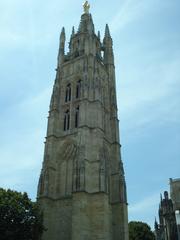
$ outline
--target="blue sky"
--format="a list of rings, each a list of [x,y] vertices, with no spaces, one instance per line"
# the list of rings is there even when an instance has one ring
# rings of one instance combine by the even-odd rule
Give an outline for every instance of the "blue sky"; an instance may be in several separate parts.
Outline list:
[[[105,24],[109,23],[111,34],[113,38],[116,67],[116,78],[120,127],[120,133],[122,148],[122,155],[124,163],[127,183],[129,208],[129,219],[144,221],[152,225],[158,209],[159,193],[169,189],[169,177],[175,178],[180,177],[180,35],[180,0],[146,0],[95,1],[91,0],[90,4],[96,31],[100,30],[103,38]],[[0,7],[0,128],[1,132],[0,145],[0,186],[21,191],[27,191],[31,198],[35,200],[37,184],[43,157],[44,139],[46,132],[47,119],[50,96],[55,76],[59,37],[62,26],[66,27],[67,43],[73,24],[77,30],[82,10],[82,1],[36,0],[0,0]]]

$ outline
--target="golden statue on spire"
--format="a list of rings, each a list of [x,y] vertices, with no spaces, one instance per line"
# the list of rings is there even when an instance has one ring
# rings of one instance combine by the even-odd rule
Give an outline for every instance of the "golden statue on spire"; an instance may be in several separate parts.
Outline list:
[[[83,5],[84,11],[84,13],[89,14],[90,5],[87,0]]]

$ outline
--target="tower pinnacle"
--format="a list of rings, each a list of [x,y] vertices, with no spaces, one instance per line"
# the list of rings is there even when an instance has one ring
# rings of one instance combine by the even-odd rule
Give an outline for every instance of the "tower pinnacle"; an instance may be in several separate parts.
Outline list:
[[[87,0],[83,5],[84,11],[85,14],[89,14],[90,5]]]
[[[105,37],[111,37],[110,34],[110,32],[108,24],[106,24],[105,31]]]
[[[65,32],[65,28],[63,27],[61,31],[60,38],[59,50],[58,57],[58,65],[60,65],[62,63],[64,56],[65,43],[66,39]]]
[[[73,37],[75,33],[75,30],[73,25],[72,30],[71,37]]]
[[[65,28],[63,27],[61,31],[60,38],[60,43],[65,43],[65,39],[66,41],[65,37],[66,39],[65,34]]]

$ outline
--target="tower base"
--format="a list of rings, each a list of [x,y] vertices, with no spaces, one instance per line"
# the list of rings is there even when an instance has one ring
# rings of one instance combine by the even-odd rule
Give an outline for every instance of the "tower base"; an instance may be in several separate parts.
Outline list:
[[[43,234],[42,240],[101,240],[128,240],[127,217],[127,208],[126,204],[121,204],[119,203],[111,205],[109,202],[109,198],[107,194],[103,192],[93,193],[81,192],[77,192],[72,194],[72,196],[54,200],[46,197],[41,197],[38,201],[43,211],[44,225],[46,229]]]

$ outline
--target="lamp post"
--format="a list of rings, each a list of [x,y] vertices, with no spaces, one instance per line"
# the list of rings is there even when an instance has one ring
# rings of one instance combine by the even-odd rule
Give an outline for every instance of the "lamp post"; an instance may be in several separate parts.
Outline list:
[[[180,240],[180,210],[176,210],[175,212],[176,220],[177,227],[178,235],[178,240]]]

